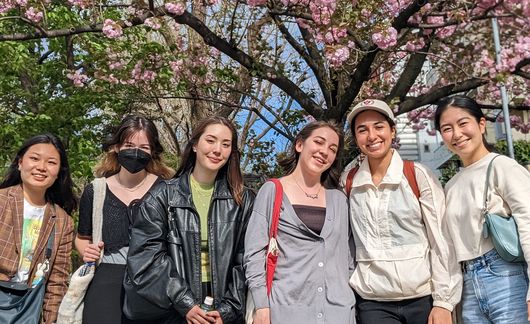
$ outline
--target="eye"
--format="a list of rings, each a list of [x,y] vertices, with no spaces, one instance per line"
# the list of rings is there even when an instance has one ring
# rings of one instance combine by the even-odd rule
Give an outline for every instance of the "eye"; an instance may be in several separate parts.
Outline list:
[[[38,158],[35,156],[30,156],[29,159],[33,161],[38,161]]]
[[[459,123],[460,128],[461,127],[464,127],[469,123],[466,121]]]
[[[337,148],[333,147],[329,149],[335,154],[337,153]]]
[[[55,165],[59,164],[55,161],[48,161],[48,164]]]
[[[441,128],[441,132],[444,133],[450,132],[451,130],[451,128],[449,127],[444,127],[446,128]]]
[[[323,141],[319,139],[315,139],[314,142],[317,144],[322,145],[323,143]]]
[[[223,147],[226,148],[230,148],[231,146],[231,144],[229,143],[223,143]]]
[[[206,139],[206,142],[210,144],[213,144],[214,142],[214,140],[210,139]]]

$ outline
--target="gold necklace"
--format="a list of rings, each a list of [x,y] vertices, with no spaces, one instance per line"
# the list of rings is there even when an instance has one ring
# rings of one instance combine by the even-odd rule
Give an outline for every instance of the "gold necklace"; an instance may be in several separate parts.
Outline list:
[[[148,174],[146,175],[140,183],[132,187],[128,187],[123,185],[121,182],[119,174],[117,174],[116,177],[116,181],[121,188],[127,191],[132,192],[136,191],[139,188],[145,183],[148,176]]]
[[[317,192],[313,194],[307,193],[298,183],[296,179],[297,178],[293,178],[295,182],[295,183],[305,195],[307,198],[314,199],[318,199],[320,191],[322,187],[322,185],[321,184]]]

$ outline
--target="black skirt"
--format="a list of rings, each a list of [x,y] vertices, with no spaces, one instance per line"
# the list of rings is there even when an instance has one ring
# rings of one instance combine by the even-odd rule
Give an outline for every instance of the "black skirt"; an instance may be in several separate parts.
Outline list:
[[[160,323],[168,323],[164,320],[150,321],[133,321],[126,318],[122,311],[124,295],[123,285],[123,281],[125,273],[125,265],[101,263],[97,268],[93,279],[88,289],[84,299],[83,320],[83,324],[139,324]],[[178,321],[171,320],[168,322],[178,323]]]

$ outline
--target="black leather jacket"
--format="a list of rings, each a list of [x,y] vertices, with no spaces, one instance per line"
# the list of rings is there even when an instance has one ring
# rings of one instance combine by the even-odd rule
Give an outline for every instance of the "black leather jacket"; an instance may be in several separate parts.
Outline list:
[[[158,306],[175,308],[180,316],[171,323],[180,323],[191,308],[204,300],[201,287],[200,234],[199,216],[193,204],[189,181],[189,172],[176,178],[161,182],[147,194],[134,217],[127,263],[129,276],[136,286],[140,295]],[[245,231],[251,214],[255,195],[250,189],[245,189],[241,206],[237,205],[230,192],[225,176],[219,175],[216,181],[209,211],[208,234],[214,303],[215,308],[220,314],[224,323],[243,323],[246,297],[246,289],[244,271],[242,264],[243,260]],[[178,275],[167,251],[168,211],[170,207],[174,208],[176,224],[183,241],[183,253],[185,279]]]

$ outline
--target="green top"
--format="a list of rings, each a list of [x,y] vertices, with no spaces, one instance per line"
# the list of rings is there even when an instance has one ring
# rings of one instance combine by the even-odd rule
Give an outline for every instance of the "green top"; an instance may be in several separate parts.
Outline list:
[[[195,180],[191,174],[190,176],[190,182],[193,201],[200,218],[201,255],[202,282],[211,282],[211,272],[209,259],[208,240],[208,213],[213,192],[214,184],[202,184]]]

